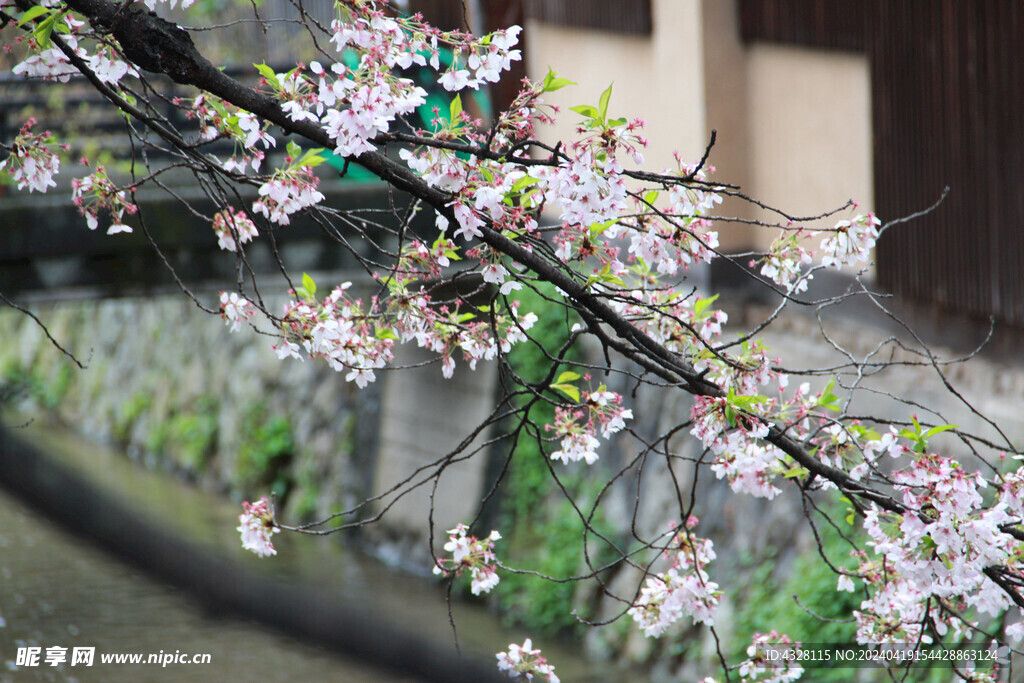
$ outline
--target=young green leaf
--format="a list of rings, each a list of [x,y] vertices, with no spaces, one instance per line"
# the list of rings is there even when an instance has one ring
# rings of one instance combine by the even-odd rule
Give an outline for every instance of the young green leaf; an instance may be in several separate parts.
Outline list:
[[[600,117],[598,109],[590,105],[579,105],[577,106],[570,107],[571,110],[584,116],[590,119],[596,119]]]
[[[552,384],[550,388],[557,390],[561,392],[573,400],[574,402],[579,403],[580,399],[580,394],[578,389],[574,386],[570,384],[563,384],[555,383],[557,384]]]
[[[576,85],[576,83],[564,78],[558,78],[556,73],[549,66],[549,70],[544,80],[542,92],[553,92],[569,85]]]
[[[49,8],[39,5],[35,5],[24,12],[17,24],[18,27],[43,15],[53,11]]]
[[[281,88],[276,74],[273,69],[264,63],[258,64],[252,64],[266,80],[270,84],[275,88]]]
[[[784,478],[790,478],[801,477],[805,476],[809,474],[809,470],[801,466],[794,465],[783,474]]]
[[[940,433],[950,430],[956,429],[959,426],[955,425],[951,425],[947,424],[933,427],[927,431],[924,435],[924,439],[929,439],[933,436]]]
[[[607,110],[612,90],[613,84],[604,91],[600,97],[599,104],[600,118],[604,120],[607,116]]]
[[[302,287],[307,291],[309,298],[315,297],[316,291],[316,285],[312,278],[307,273],[303,273],[302,278]]]
[[[715,302],[719,295],[716,294],[710,297],[698,299],[694,304],[693,308],[696,316],[699,317],[709,306]]]
[[[459,121],[463,108],[460,95],[456,94],[449,107],[449,121],[454,124]]]

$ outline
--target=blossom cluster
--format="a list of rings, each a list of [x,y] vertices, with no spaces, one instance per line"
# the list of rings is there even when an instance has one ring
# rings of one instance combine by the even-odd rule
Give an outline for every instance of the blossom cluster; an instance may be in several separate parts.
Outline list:
[[[804,270],[813,263],[811,252],[804,247],[802,240],[805,235],[805,230],[785,231],[777,238],[773,242],[763,261],[760,272],[764,276],[783,288],[788,293],[794,294],[806,291],[813,274]]]
[[[227,209],[217,212],[214,216],[212,227],[218,239],[218,246],[225,251],[238,252],[238,246],[249,242],[259,235],[255,224],[244,211],[234,211]]]
[[[225,321],[231,332],[237,332],[240,328],[242,323],[251,319],[255,315],[255,310],[252,305],[248,300],[234,292],[221,292],[220,297],[220,306],[221,316]]]
[[[131,64],[123,60],[107,44],[100,44],[95,53],[90,55],[83,40],[87,23],[55,7],[37,16],[34,30],[25,42],[32,53],[12,69],[13,74],[30,78],[67,82],[80,73],[63,51],[53,43],[49,36],[56,32],[65,44],[85,65],[99,81],[110,86],[117,86],[124,76],[138,77],[138,72]],[[36,31],[48,31],[46,38]]]
[[[318,180],[310,166],[293,166],[275,172],[272,177],[260,186],[258,192],[260,199],[253,203],[252,211],[266,217],[271,221],[280,225],[290,225],[292,215],[304,209],[318,204],[324,200],[324,195],[317,190]]]
[[[241,533],[242,545],[244,549],[249,550],[262,557],[276,555],[276,550],[272,543],[272,536],[281,530],[275,525],[273,516],[268,499],[264,497],[253,503],[243,501],[243,512],[239,517],[240,526],[236,529]]]
[[[268,151],[276,145],[276,139],[267,132],[268,124],[250,113],[240,109],[206,93],[202,93],[191,100],[174,99],[175,104],[184,108],[187,117],[198,121],[200,128],[199,138],[203,142],[209,142],[223,137],[232,140],[235,144],[235,153],[221,164],[226,171],[244,173],[249,166],[254,171],[259,171]],[[262,145],[262,150],[256,145]]]
[[[322,302],[315,299],[315,291],[310,292],[307,287],[292,293],[300,296],[286,304],[281,321],[282,337],[275,347],[279,358],[291,357],[300,358],[300,345],[310,357],[323,359],[331,368],[339,372],[346,372],[346,381],[353,381],[361,388],[375,380],[375,370],[382,368],[393,358],[393,340],[377,334],[373,319],[364,312],[361,300],[351,300],[345,292],[352,284],[347,282],[335,288]]]
[[[451,558],[438,559],[433,569],[434,574],[440,576],[458,576],[468,571],[471,577],[471,592],[475,595],[489,592],[501,581],[497,573],[497,564],[494,552],[494,542],[501,539],[499,532],[492,530],[488,537],[481,539],[467,535],[469,528],[460,522],[454,529],[448,530],[449,540],[444,546],[444,550],[451,553]]]
[[[350,68],[340,61],[326,66],[318,62],[310,63],[311,77],[298,68],[287,74],[277,74],[265,69],[263,83],[282,103],[282,108],[293,121],[307,120],[319,123],[335,143],[334,153],[344,157],[354,156],[377,149],[372,139],[389,130],[396,118],[412,113],[425,103],[427,93],[409,79],[396,75],[396,70],[428,64],[438,72],[441,68],[439,43],[453,49],[454,59],[438,80],[449,91],[480,87],[484,83],[497,81],[501,72],[510,68],[511,62],[520,58],[519,51],[514,49],[520,28],[514,27],[477,39],[459,32],[441,32],[422,23],[418,17],[407,18],[390,16],[373,2],[358,0],[341,6],[342,16],[332,22],[330,40],[338,54],[354,49],[360,56],[358,66]]]
[[[34,134],[32,130],[38,121],[32,116],[23,125],[11,147],[11,154],[0,163],[0,171],[7,173],[15,182],[19,190],[28,188],[29,192],[37,191],[44,193],[51,187],[55,187],[56,183],[53,179],[59,170],[60,160],[58,154],[49,147],[53,140],[52,135],[49,131]]]
[[[660,572],[647,578],[638,598],[627,612],[648,637],[657,637],[684,615],[688,615],[697,623],[713,624],[715,612],[720,599],[719,585],[711,580],[705,568],[716,557],[711,540],[697,537],[690,531],[699,521],[691,515],[684,528],[674,533],[664,552],[665,556],[670,560],[670,567],[667,572]]]
[[[719,245],[717,232],[711,229],[712,223],[708,216],[715,206],[723,201],[717,192],[699,186],[680,184],[672,186],[668,194],[668,204],[664,207],[657,207],[659,194],[655,191],[647,193],[637,205],[636,213],[639,217],[628,222],[631,228],[629,254],[643,264],[646,269],[660,275],[673,275],[681,268],[685,270],[697,263],[709,263],[716,254]],[[706,177],[704,169],[696,170],[682,164],[675,174],[679,178],[692,177],[702,183]]]
[[[559,679],[554,672],[554,666],[548,664],[546,658],[541,655],[541,649],[533,649],[531,639],[527,638],[522,645],[513,643],[508,646],[508,651],[496,654],[499,670],[505,672],[511,678],[532,681],[536,677],[549,683],[559,683]]]
[[[90,230],[95,230],[99,224],[99,214],[102,209],[110,213],[112,221],[107,231],[107,235],[123,232],[130,233],[133,229],[125,223],[125,215],[135,215],[138,209],[137,205],[129,199],[125,189],[118,187],[109,177],[103,166],[97,166],[93,172],[82,178],[76,178],[71,181],[73,202],[85,219]]]
[[[901,514],[869,509],[863,523],[876,559],[863,556],[857,573],[871,589],[871,594],[854,614],[858,623],[858,642],[930,641],[930,636],[921,629],[929,621],[938,634],[971,635],[960,617],[966,610],[995,617],[1011,607],[1010,597],[988,574],[992,569],[1008,572],[1015,582],[1023,576],[1018,564],[1024,555],[1020,542],[1002,530],[1021,521],[1022,508],[1014,500],[1012,483],[1003,486],[1004,493],[994,505],[985,506],[982,492],[989,484],[979,473],[968,474],[959,463],[946,456],[925,452],[909,458],[911,462],[891,475],[906,511]],[[849,583],[842,581],[841,587],[849,589]]]
[[[874,247],[879,234],[878,227],[882,223],[872,212],[865,215],[857,215],[851,219],[841,220],[834,227],[831,235],[821,242],[822,255],[821,262],[824,267],[846,265],[853,266],[870,261],[870,251]]]
[[[756,633],[746,651],[748,658],[740,664],[738,671],[743,681],[759,681],[763,683],[790,683],[801,678],[804,672],[795,655],[799,650],[799,643],[793,643],[789,637],[773,630],[766,634]],[[766,647],[775,652],[782,651],[795,656],[787,657],[770,658],[766,656]]]
[[[583,392],[581,404],[573,407],[555,407],[554,425],[547,425],[547,429],[555,431],[556,437],[561,439],[560,450],[551,453],[551,459],[560,460],[566,464],[584,459],[587,465],[595,463],[598,458],[596,450],[600,444],[595,435],[599,430],[602,437],[607,439],[625,427],[625,420],[633,418],[632,410],[621,406],[623,398],[619,393],[608,391],[602,384],[596,392]]]

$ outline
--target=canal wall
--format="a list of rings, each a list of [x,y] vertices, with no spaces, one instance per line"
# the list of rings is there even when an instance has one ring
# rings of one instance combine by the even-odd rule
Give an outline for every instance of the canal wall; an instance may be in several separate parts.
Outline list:
[[[271,347],[273,339],[244,329],[232,335],[221,318],[204,313],[180,292],[146,296],[37,302],[31,308],[55,340],[88,367],[80,369],[47,340],[45,330],[30,317],[11,308],[0,310],[0,380],[17,394],[15,403],[28,414],[60,421],[90,439],[116,447],[152,469],[162,469],[239,500],[275,493],[282,519],[308,521],[355,508],[369,497],[381,499],[342,521],[371,517],[393,502],[389,487],[446,453],[461,440],[460,426],[484,418],[494,400],[495,372],[472,372],[461,364],[451,380],[443,380],[438,363],[405,371],[378,371],[378,381],[360,389],[319,362],[278,359]],[[486,468],[484,456],[450,467],[442,481],[434,519],[441,531],[474,515]],[[430,488],[423,487],[393,503],[374,542],[397,558],[398,547],[408,550],[425,538],[425,505]],[[217,291],[197,293],[206,306],[216,307]],[[425,360],[399,352],[397,365]],[[270,309],[279,309],[284,302],[270,299]]]
[[[368,497],[384,496],[359,514],[369,516],[394,503],[364,541],[395,562],[426,568],[426,514],[432,491],[428,484],[399,499],[388,497],[389,486],[446,454],[492,408],[497,389],[497,367],[482,363],[475,373],[460,363],[452,380],[443,380],[437,364],[378,374],[379,380],[362,391],[316,362],[278,361],[267,338],[229,333],[221,319],[205,314],[179,293],[111,299],[38,300],[30,306],[56,340],[89,366],[81,371],[50,343],[36,321],[13,309],[0,310],[0,378],[21,393],[16,402],[25,414],[61,421],[91,439],[111,444],[153,469],[163,469],[239,500],[277,490],[281,514],[288,520],[313,519],[356,506]],[[707,470],[650,457],[639,479],[633,470],[604,494],[601,531],[626,544],[632,527],[649,539],[679,518],[675,484],[685,493],[695,486],[702,497],[700,534],[713,538],[718,556],[710,573],[727,590],[716,629],[726,643],[783,622],[800,638],[801,627],[823,642],[844,637],[839,625],[820,626],[804,609],[828,616],[830,610],[857,606],[837,603],[834,575],[820,564],[799,497],[790,489],[770,503],[733,494]],[[960,396],[949,391],[920,353],[889,343],[885,355],[901,365],[864,381],[867,388],[850,412],[906,418],[910,408],[895,403],[889,394],[907,395],[963,428],[992,436],[992,429],[964,403],[999,423],[1011,442],[1024,444],[1024,369],[1016,357],[977,357],[968,364],[940,365]],[[887,320],[859,314],[823,318],[787,313],[764,336],[766,342],[794,370],[834,365],[837,345],[860,359],[877,353],[881,343],[900,334]],[[528,498],[513,477],[513,493],[541,511],[531,517],[511,506],[489,520],[506,535],[503,560],[528,569],[540,561],[549,575],[561,577],[588,573],[579,559],[561,560],[550,544],[579,545],[579,532],[565,524],[573,515],[542,466],[546,491]],[[646,662],[654,680],[696,679],[700,664],[714,660],[715,645],[708,632],[683,626],[660,640],[644,638],[625,618],[605,628],[580,630],[593,657]],[[576,624],[571,609],[598,621],[619,615],[623,607],[592,582],[557,584],[509,575],[503,578],[497,599],[503,609],[543,631],[549,611],[561,614],[546,626],[563,632]],[[492,482],[492,469],[504,450],[485,450],[446,473],[434,495],[436,531],[473,517]],[[612,378],[635,412],[632,428],[645,435],[660,434],[688,419],[691,400],[681,392],[639,390]],[[583,508],[611,473],[639,456],[635,443],[622,438],[607,445],[583,481],[571,485]],[[632,596],[643,577],[636,569],[625,567],[601,575],[611,593]],[[749,325],[770,313],[770,306],[750,300],[729,312],[734,325]],[[684,430],[668,444],[681,463],[701,456],[698,445]],[[829,556],[842,565],[849,547],[827,540]],[[400,361],[414,366],[427,359],[412,353]],[[938,347],[936,353],[947,359],[963,353]],[[217,298],[213,290],[198,294],[209,305]],[[944,442],[959,457],[956,441]],[[789,596],[801,593],[801,608]]]

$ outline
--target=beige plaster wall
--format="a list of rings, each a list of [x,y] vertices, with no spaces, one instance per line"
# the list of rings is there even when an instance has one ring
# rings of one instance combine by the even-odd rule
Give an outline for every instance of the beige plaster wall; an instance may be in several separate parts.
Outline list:
[[[851,198],[861,204],[861,212],[873,208],[872,142],[869,68],[866,57],[860,54],[754,43],[747,48],[747,99],[750,176],[749,189],[752,195],[791,214],[803,216],[816,214],[838,207]],[[771,238],[763,232],[758,244],[767,244]]]
[[[654,0],[653,5],[653,34],[649,36],[632,36],[602,31],[573,29],[532,21],[528,23],[527,71],[531,79],[542,79],[550,66],[562,76],[578,83],[549,95],[547,100],[564,108],[559,125],[541,132],[542,139],[549,141],[572,138],[572,128],[582,119],[566,108],[581,104],[597,104],[600,93],[614,82],[609,112],[612,116],[641,117],[647,121],[646,132],[651,144],[646,153],[647,168],[659,170],[673,166],[673,151],[678,150],[684,160],[698,161],[706,145],[701,10],[701,0]]]
[[[543,78],[549,66],[579,84],[548,95],[548,101],[564,108],[579,104],[596,104],[600,93],[614,81],[611,115],[645,118],[650,145],[646,153],[648,171],[672,167],[674,150],[688,162],[698,161],[714,128],[719,139],[710,159],[717,179],[740,186],[745,193],[796,216],[816,215],[855,199],[865,211],[873,207],[872,149],[869,68],[865,55],[757,43],[747,46],[740,41],[736,0],[652,0],[653,30],[652,36],[628,36],[611,32],[566,28],[533,21],[528,23],[527,69],[531,79]],[[767,247],[777,232],[721,222],[718,227],[723,248]],[[541,131],[541,138],[550,142],[572,138],[578,115],[564,111],[558,125]],[[721,215],[768,218],[742,202],[728,202],[721,207]]]
[[[744,191],[749,190],[751,174],[748,114],[747,51],[740,38],[737,0],[704,0],[702,7],[702,21],[705,39],[703,43],[707,136],[713,130],[718,134],[708,162],[716,170],[712,178],[738,186]],[[732,253],[752,246],[754,230],[749,225],[721,223],[717,226],[721,248]],[[753,213],[749,204],[739,199],[727,198],[719,208],[719,214],[751,219]]]

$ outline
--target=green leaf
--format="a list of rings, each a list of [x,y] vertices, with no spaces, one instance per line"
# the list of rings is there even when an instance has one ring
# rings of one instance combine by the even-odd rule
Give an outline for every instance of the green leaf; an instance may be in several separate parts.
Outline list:
[[[28,22],[52,11],[51,9],[40,5],[35,5],[23,13],[17,24],[19,27]]]
[[[47,49],[50,47],[50,37],[54,28],[58,14],[52,13],[45,19],[39,23],[33,31],[37,41],[42,49]]]
[[[720,295],[716,294],[710,297],[698,299],[694,304],[693,308],[695,315],[699,317]]]
[[[600,117],[600,113],[597,108],[590,105],[580,105],[576,106],[570,107],[571,110],[584,116],[591,119],[596,119]]]
[[[612,91],[613,83],[604,91],[600,97],[599,103],[600,115],[601,119],[605,119],[607,115],[607,111],[608,105]]]
[[[550,388],[557,390],[561,392],[573,400],[574,402],[579,403],[580,399],[580,394],[578,389],[574,386],[570,384],[559,384],[552,384]]]
[[[820,398],[817,403],[818,407],[829,410],[838,410],[837,404],[840,398],[833,392],[836,383],[833,377],[828,383],[822,393]]]
[[[311,298],[315,297],[316,289],[316,285],[312,278],[306,273],[303,273],[302,278],[302,284],[308,295]]]
[[[564,78],[558,78],[556,73],[550,67],[544,81],[542,92],[553,92],[569,85],[576,85],[576,83]]]
[[[295,165],[302,166],[307,166],[314,167],[327,161],[319,154],[325,150],[322,148],[307,150]]]
[[[941,425],[932,428],[927,431],[924,435],[923,439],[928,439],[937,434],[950,430],[956,429],[958,425]]]
[[[517,192],[528,186],[538,183],[539,179],[527,175],[518,179],[512,186],[510,190],[511,194]]]
[[[567,382],[575,381],[581,378],[581,375],[575,372],[571,371],[565,371],[560,374],[556,380],[559,384]]]
[[[279,88],[280,86],[277,76],[273,69],[264,63],[258,64],[252,64],[266,80],[269,83],[276,88]]]
[[[459,121],[463,108],[460,95],[456,94],[449,107],[449,122],[455,123]]]
[[[378,327],[375,331],[375,335],[377,339],[384,340],[398,340],[399,338],[395,332],[391,328],[383,327]]]
[[[644,194],[643,198],[645,203],[652,205],[656,202],[659,195],[659,192],[655,190],[652,190]]]
[[[618,286],[623,288],[627,287],[626,283],[618,276],[613,274],[609,274],[602,277],[602,282],[610,283]]]
[[[801,466],[793,465],[788,471],[783,474],[784,478],[790,478],[801,477],[809,474],[809,470]]]

